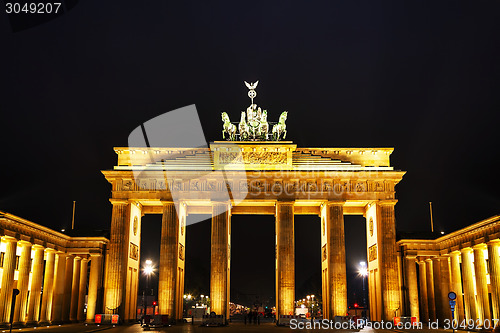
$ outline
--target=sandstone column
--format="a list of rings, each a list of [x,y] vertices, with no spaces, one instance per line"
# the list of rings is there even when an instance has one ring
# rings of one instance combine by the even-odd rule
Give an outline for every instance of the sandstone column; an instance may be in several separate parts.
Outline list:
[[[159,277],[158,302],[160,314],[168,315],[170,319],[176,319],[176,300],[177,298],[176,291],[178,263],[179,245],[179,219],[174,202],[162,202],[163,206],[162,226],[161,235],[160,254]]]
[[[69,320],[73,322],[77,322],[77,315],[79,295],[80,277],[81,262],[82,258],[80,257],[75,257],[73,265],[73,272],[71,288],[71,300],[70,305]]]
[[[16,302],[14,311],[13,322],[17,324],[26,324],[26,308],[28,293],[28,287],[30,270],[31,258],[31,253],[32,243],[22,241],[18,243],[22,246],[21,256],[19,261],[18,276],[17,288],[20,292],[16,298]]]
[[[36,324],[40,320],[39,314],[41,298],[42,284],[43,275],[44,259],[44,248],[39,245],[33,245],[34,253],[32,273],[31,287],[28,305],[28,309],[27,324],[32,325]]]
[[[405,264],[408,287],[408,294],[410,307],[410,311],[411,317],[416,317],[418,322],[420,321],[419,310],[419,302],[418,287],[416,265],[416,256],[407,255]]]
[[[91,265],[89,279],[89,285],[87,305],[87,309],[86,322],[94,322],[94,318],[96,313],[96,310],[98,291],[101,287],[101,279],[100,279],[102,268],[102,264],[101,262],[102,258],[102,254],[97,254],[91,253]]]
[[[88,263],[88,259],[84,257],[81,261],[80,273],[79,288],[78,296],[77,315],[77,321],[84,321],[85,319],[84,309],[85,307],[85,298],[87,290],[87,277]]]
[[[477,320],[478,318],[474,288],[473,275],[474,268],[472,262],[472,248],[465,248],[461,250],[462,256],[462,268],[463,276],[464,294],[465,312],[467,320],[474,319],[472,320]]]
[[[422,322],[423,321],[428,321],[429,319],[428,297],[427,292],[426,268],[426,266],[425,261],[421,260],[418,262],[419,268],[419,276],[420,296],[422,310],[421,317]]]
[[[380,257],[379,264],[381,275],[381,283],[383,303],[383,320],[391,320],[400,313],[400,299],[399,276],[397,260],[395,218],[395,208],[396,200],[385,200],[379,202],[380,210],[380,219],[378,227],[378,239],[380,250]]]
[[[488,242],[487,246],[488,250],[488,257],[490,280],[492,298],[493,314],[493,318],[498,319],[500,318],[500,262],[499,254],[500,242],[497,240]]]
[[[55,251],[52,249],[46,249],[45,271],[43,285],[42,304],[40,312],[40,322],[44,324],[50,323],[50,319],[52,314],[53,294],[55,266]]]
[[[74,262],[75,257],[72,255],[68,255],[66,260],[65,273],[64,288],[62,308],[62,313],[61,318],[63,322],[69,322],[70,318],[70,312],[72,292],[73,274]]]
[[[434,300],[436,317],[441,323],[444,319],[443,308],[443,300],[441,294],[441,272],[440,261],[439,257],[433,257],[432,260],[433,275],[434,289]]]
[[[462,284],[462,279],[460,265],[460,251],[455,251],[450,254],[451,260],[451,276],[452,282],[451,280],[452,285],[451,289],[457,294],[457,297],[455,309],[455,316],[454,316],[458,323],[460,323],[465,319],[464,306]]]
[[[52,310],[51,323],[58,324],[62,322],[63,307],[66,276],[66,263],[67,255],[66,253],[58,252],[55,267],[55,275],[53,291],[53,299]]]
[[[442,315],[442,320],[449,319],[451,320],[451,311],[449,303],[448,294],[451,290],[450,269],[449,259],[448,256],[441,256],[440,259],[440,285],[439,283],[441,313]]]
[[[230,203],[213,201],[212,206],[211,253],[211,272],[210,285],[211,309],[219,315],[224,315],[229,320],[229,302],[230,254]]]
[[[10,318],[11,304],[13,289],[15,267],[16,261],[16,257],[17,243],[16,239],[6,237],[2,240],[6,242],[6,248],[5,252],[1,285],[0,294],[0,322],[5,325],[9,323]]]
[[[437,317],[436,313],[435,296],[434,284],[433,269],[433,263],[431,259],[428,259],[424,262],[426,262],[426,270],[427,290],[428,306],[429,316],[429,320],[434,321],[436,321]]]
[[[474,257],[474,264],[476,283],[477,299],[477,303],[479,311],[479,317],[483,323],[487,318],[491,322],[491,315],[489,303],[489,299],[488,292],[486,262],[484,252],[486,249],[486,244],[479,244],[473,247]]]
[[[127,200],[113,199],[109,199],[113,205],[109,247],[107,255],[105,287],[105,301],[104,312],[108,314],[118,313],[123,316],[125,307],[124,300],[124,295],[125,281],[127,272],[128,238],[128,228],[130,207]]]
[[[346,268],[345,253],[345,244],[344,223],[343,208],[344,202],[338,201],[330,201],[325,203],[322,209],[322,219],[324,219],[326,228],[326,246],[327,276],[324,282],[328,284],[327,288],[322,288],[328,291],[328,295],[323,295],[324,299],[328,299],[328,311],[327,315],[330,320],[337,316],[344,316],[348,309],[347,302]],[[290,314],[288,312],[283,314]]]

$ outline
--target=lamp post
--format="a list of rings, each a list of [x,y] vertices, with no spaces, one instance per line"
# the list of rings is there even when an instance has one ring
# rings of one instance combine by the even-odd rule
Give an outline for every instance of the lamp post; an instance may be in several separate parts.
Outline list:
[[[363,261],[359,263],[361,267],[359,271],[359,274],[362,278],[362,283],[363,301],[363,307],[366,308],[366,301],[365,282],[365,278],[368,274],[368,271],[366,266],[366,262]]]
[[[154,268],[152,260],[149,259],[145,261],[145,264],[143,268],[143,274],[147,275],[146,276],[146,288],[143,292],[143,304],[144,314],[142,315],[146,315],[146,309],[147,309],[145,297],[146,292],[149,288],[150,275],[154,273]]]

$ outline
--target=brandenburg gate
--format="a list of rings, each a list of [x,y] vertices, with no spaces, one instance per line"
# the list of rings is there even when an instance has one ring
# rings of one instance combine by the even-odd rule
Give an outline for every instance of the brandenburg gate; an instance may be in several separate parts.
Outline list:
[[[368,256],[370,313],[372,320],[390,320],[396,315],[401,315],[401,301],[395,226],[395,187],[406,172],[394,170],[390,163],[391,148],[299,148],[291,141],[284,141],[286,112],[272,132],[260,124],[267,120],[267,112],[256,107],[253,103],[247,110],[249,130],[240,124],[240,141],[231,128],[227,115],[223,115],[224,128],[231,141],[215,141],[207,147],[195,148],[136,147],[114,148],[119,160],[113,170],[102,171],[112,188],[112,217],[110,241],[105,270],[104,310],[108,313],[119,313],[124,320],[135,320],[140,268],[141,218],[144,214],[162,214],[158,299],[159,313],[168,315],[173,320],[182,318],[185,271],[186,219],[188,215],[211,214],[211,259],[210,294],[212,311],[229,318],[231,262],[231,216],[240,214],[275,215],[276,253],[276,315],[294,314],[295,286],[295,273],[294,216],[303,214],[319,216],[321,225],[322,287],[323,311],[325,319],[345,315],[348,309],[347,300],[346,265],[344,230],[344,215],[364,215],[366,222],[367,248]]]

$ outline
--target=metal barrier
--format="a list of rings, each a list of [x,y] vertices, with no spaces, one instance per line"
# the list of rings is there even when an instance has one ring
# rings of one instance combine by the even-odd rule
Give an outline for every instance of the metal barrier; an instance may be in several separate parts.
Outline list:
[[[393,321],[395,326],[397,326],[399,324],[411,323],[412,325],[416,325],[417,323],[417,318],[415,317],[394,317],[394,319]]]
[[[158,327],[169,326],[169,319],[168,315],[156,315],[152,316],[148,315],[144,315],[143,321],[142,325],[145,326]]]
[[[297,321],[300,317],[301,316],[293,315],[279,315],[279,316],[278,320],[277,325],[282,326],[289,326],[292,319],[297,319]]]
[[[212,315],[203,315],[202,321],[202,325],[205,326],[224,326],[226,325],[226,321],[224,316],[222,315],[216,315],[210,314]]]
[[[96,314],[94,320],[95,324],[119,324],[119,315],[117,314]]]

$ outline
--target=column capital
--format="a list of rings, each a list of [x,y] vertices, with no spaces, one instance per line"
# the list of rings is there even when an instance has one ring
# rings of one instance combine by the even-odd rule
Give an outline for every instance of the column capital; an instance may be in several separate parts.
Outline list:
[[[398,201],[399,200],[393,199],[389,199],[387,200],[381,200],[377,201],[378,204],[382,206],[395,206]]]
[[[276,204],[295,204],[295,200],[291,199],[278,199],[277,201],[276,199]]]
[[[126,199],[118,199],[112,198],[108,200],[114,205],[125,205],[129,204],[129,201]]]
[[[450,252],[450,256],[458,256],[462,253],[458,250],[457,250]]]
[[[2,237],[2,241],[7,242],[15,242],[19,241],[15,238],[10,236],[2,236],[1,239]]]
[[[487,247],[486,243],[481,243],[474,245],[472,248],[475,250],[479,250],[483,249],[483,250],[487,248]]]
[[[460,249],[461,253],[469,253],[473,251],[472,247],[464,247]]]
[[[500,239],[491,239],[493,240],[489,240],[486,244],[488,245],[499,246],[500,244]]]
[[[39,244],[33,244],[32,247],[33,250],[45,250],[45,247]]]
[[[335,205],[340,206],[344,206],[346,202],[347,201],[337,200],[330,200],[323,202],[322,205],[330,206]]]
[[[175,203],[174,201],[162,200],[160,202],[163,206],[170,205],[174,205]]]
[[[417,261],[417,254],[406,254],[405,257],[405,259],[412,260],[412,259]]]
[[[32,246],[32,243],[28,241],[24,240],[19,240],[18,242],[18,246],[25,246],[29,245]]]
[[[129,202],[135,205],[136,205],[141,211],[143,207],[141,203],[137,200],[130,200]]]

